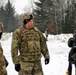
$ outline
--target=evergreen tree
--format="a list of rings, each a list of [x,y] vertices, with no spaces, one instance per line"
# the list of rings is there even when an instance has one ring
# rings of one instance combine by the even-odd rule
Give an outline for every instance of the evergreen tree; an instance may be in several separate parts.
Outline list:
[[[4,15],[5,11],[3,6],[1,6],[0,9],[0,23],[1,21],[4,25],[4,20],[5,16]]]
[[[68,0],[67,4],[68,6],[67,10],[66,11],[65,21],[65,25],[63,27],[64,33],[74,33],[75,23],[75,17],[76,13],[75,0],[70,1]]]
[[[5,15],[4,24],[4,31],[10,32],[14,30],[14,27],[16,27],[15,24],[16,23],[15,20],[14,13],[15,15],[15,10],[13,6],[12,5],[9,0],[8,1],[8,3],[6,3],[5,8],[4,17]]]
[[[35,24],[43,33],[45,31],[44,27],[45,25],[44,24],[45,20],[44,19],[46,18],[43,8],[44,6],[43,5],[45,1],[46,0],[40,0],[40,2],[35,2],[35,3],[37,7],[34,11],[34,16]]]
[[[35,2],[35,3],[37,7],[38,8],[34,10],[34,14],[35,24],[42,32],[45,32],[46,28],[47,29],[47,25],[49,25],[48,27],[50,27],[50,25],[56,25],[55,24],[55,12],[54,5],[52,0],[46,1],[48,0],[38,0],[41,2]],[[48,23],[49,23],[50,24],[48,24]]]

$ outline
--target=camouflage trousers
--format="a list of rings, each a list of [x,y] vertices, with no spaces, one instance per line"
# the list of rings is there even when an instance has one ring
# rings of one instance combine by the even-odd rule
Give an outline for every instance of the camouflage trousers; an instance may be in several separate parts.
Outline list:
[[[43,75],[43,73],[41,63],[40,61],[35,61],[37,62],[20,62],[21,68],[21,70],[20,70],[18,75]]]
[[[7,75],[6,67],[4,66],[0,66],[0,75]]]

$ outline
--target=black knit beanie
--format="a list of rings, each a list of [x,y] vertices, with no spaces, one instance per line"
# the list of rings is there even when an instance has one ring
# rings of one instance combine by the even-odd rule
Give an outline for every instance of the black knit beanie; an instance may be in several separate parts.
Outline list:
[[[28,15],[31,17],[28,19],[26,19],[23,21],[24,25],[28,23],[26,22],[29,22],[32,18],[33,20],[33,15],[32,14]]]

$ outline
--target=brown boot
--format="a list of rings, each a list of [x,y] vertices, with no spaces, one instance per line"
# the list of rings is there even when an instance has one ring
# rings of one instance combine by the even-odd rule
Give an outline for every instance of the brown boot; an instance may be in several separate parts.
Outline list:
[[[69,71],[66,71],[66,75],[69,75]]]

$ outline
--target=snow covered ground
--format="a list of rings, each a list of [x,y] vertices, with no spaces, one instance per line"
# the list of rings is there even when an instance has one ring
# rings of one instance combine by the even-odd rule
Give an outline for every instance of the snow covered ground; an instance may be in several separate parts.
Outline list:
[[[67,45],[68,38],[72,37],[72,34],[61,34],[59,35],[49,35],[48,38],[47,45],[49,50],[50,58],[50,63],[47,65],[44,64],[44,57],[41,58],[42,65],[43,69],[44,75],[66,75],[65,72],[67,71],[68,63],[68,53],[70,50],[70,49]],[[2,47],[4,51],[4,54],[9,63],[8,67],[7,68],[8,75],[18,75],[18,74],[14,69],[14,65],[12,61],[11,54],[11,42],[12,36],[11,38],[12,33],[4,33],[2,37]],[[73,75],[75,74],[74,65],[73,66]]]

